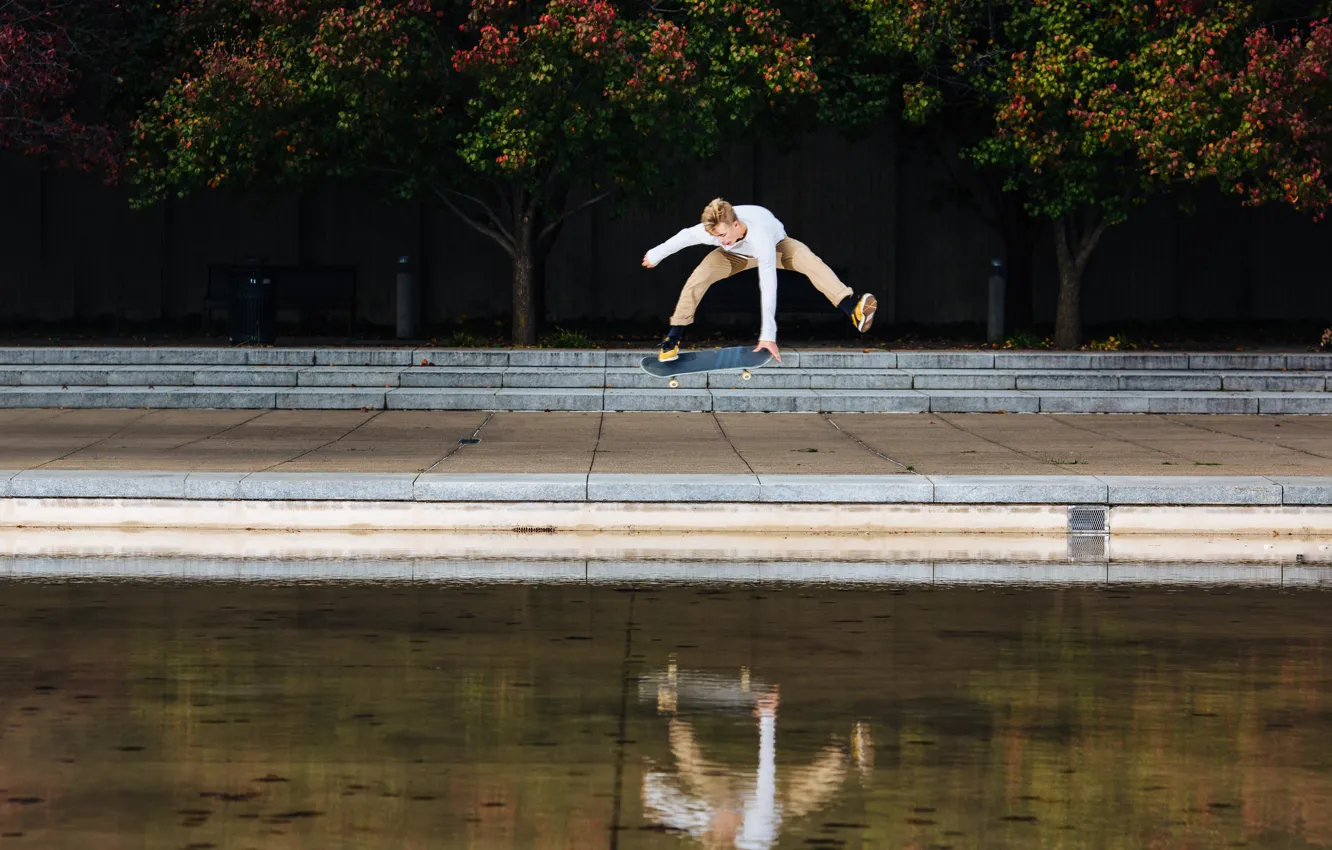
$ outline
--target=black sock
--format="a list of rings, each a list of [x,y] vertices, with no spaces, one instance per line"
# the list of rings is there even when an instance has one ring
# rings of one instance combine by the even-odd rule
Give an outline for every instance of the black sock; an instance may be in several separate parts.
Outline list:
[[[856,297],[853,295],[849,295],[838,304],[838,308],[849,317],[853,314],[857,301]]]
[[[667,336],[668,339],[678,340],[682,338],[684,329],[684,326],[673,326],[670,327]]]

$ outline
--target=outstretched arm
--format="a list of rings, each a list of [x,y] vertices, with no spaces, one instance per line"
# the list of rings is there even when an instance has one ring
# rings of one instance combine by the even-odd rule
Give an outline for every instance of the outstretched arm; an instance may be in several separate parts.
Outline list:
[[[759,282],[761,299],[761,328],[759,336],[759,342],[775,342],[777,330],[775,315],[777,296],[776,258],[775,246],[772,252],[765,251],[758,259]]]
[[[707,244],[710,237],[702,223],[691,227],[683,229],[670,239],[648,251],[645,255],[643,265],[648,268],[652,268],[671,255],[684,248],[696,245]]]

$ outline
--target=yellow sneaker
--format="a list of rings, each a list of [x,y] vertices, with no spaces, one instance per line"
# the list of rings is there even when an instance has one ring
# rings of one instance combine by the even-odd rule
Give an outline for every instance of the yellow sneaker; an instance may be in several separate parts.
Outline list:
[[[660,343],[658,356],[659,362],[670,362],[678,359],[680,342],[678,338],[667,337]]]
[[[872,294],[866,293],[859,300],[851,315],[852,320],[859,332],[864,333],[871,327],[877,307],[877,299]]]

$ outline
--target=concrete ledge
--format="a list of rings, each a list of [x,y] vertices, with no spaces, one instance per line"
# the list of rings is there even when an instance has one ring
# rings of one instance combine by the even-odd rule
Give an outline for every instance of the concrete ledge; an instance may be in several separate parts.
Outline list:
[[[1095,414],[1105,413],[1148,413],[1149,400],[1141,394],[1086,392],[1064,392],[1040,392],[1038,396],[1041,413]]]
[[[1273,476],[1269,480],[1282,488],[1282,505],[1332,505],[1332,477],[1311,477]]]
[[[912,374],[897,370],[881,369],[848,370],[816,369],[807,371],[810,388],[816,390],[903,390],[910,389],[912,384]]]
[[[414,349],[412,361],[414,365],[421,366],[456,367],[478,367],[503,368],[509,366],[509,352],[505,350],[434,349]]]
[[[686,389],[682,387],[676,390],[664,389],[608,389],[604,391],[603,408],[608,411],[666,411],[689,412],[710,412],[713,408],[713,398],[711,393],[705,389]]]
[[[1011,372],[991,370],[974,371],[957,370],[953,371],[911,372],[911,387],[918,390],[1015,390],[1017,375]]]
[[[885,475],[762,475],[758,476],[761,500],[765,502],[812,503],[932,503],[935,497],[933,483],[928,477],[909,474]]]
[[[526,389],[499,389],[492,402],[493,409],[508,411],[602,411],[604,389],[542,389],[528,388]]]
[[[1024,392],[944,390],[932,390],[925,393],[929,398],[929,412],[944,413],[965,413],[969,412],[988,413],[1035,413],[1039,411],[1040,401],[1038,396]]]
[[[62,499],[73,498],[158,499],[181,499],[185,497],[186,472],[143,471],[27,470],[14,475],[8,482],[10,498]]]
[[[587,368],[587,375],[549,374],[523,383],[547,383],[552,386],[499,387],[509,377],[501,370],[468,372],[445,368],[425,374],[401,373],[401,387],[291,386],[291,374],[274,370],[274,379],[263,386],[167,386],[156,388],[125,386],[0,386],[0,408],[296,409],[349,409],[569,411],[631,410],[644,411],[816,412],[1057,413],[1281,414],[1332,414],[1332,392],[1248,392],[900,389],[805,389],[815,378],[804,373],[755,375],[753,383],[735,381],[736,388],[705,389],[706,376],[690,375],[682,388],[694,385],[687,403],[664,388],[667,382],[644,375],[611,374]],[[876,379],[851,375],[819,376],[819,381],[855,386]],[[243,377],[225,372],[195,372],[197,378],[221,381]],[[612,390],[602,389],[602,380],[621,384]],[[370,372],[374,377],[392,379],[391,373]]]
[[[645,372],[640,367],[628,368],[609,368],[605,369],[605,383],[608,390],[660,390],[668,388],[668,379],[656,377]],[[708,373],[692,373],[677,376],[681,389],[707,389]]]
[[[817,390],[821,412],[859,413],[864,412],[901,413],[922,413],[929,411],[929,396],[919,391],[905,390],[876,391],[872,390],[822,390]]]
[[[1222,387],[1225,391],[1238,392],[1322,392],[1326,389],[1326,376],[1320,373],[1305,374],[1278,373],[1280,374],[1222,374]]]
[[[1287,368],[1287,356],[1283,354],[1216,354],[1194,353],[1189,355],[1189,369],[1194,370],[1282,370]]]
[[[1259,404],[1259,412],[1265,414],[1332,414],[1332,393],[1290,393],[1255,393]]]
[[[1086,371],[1082,372],[1035,372],[1015,374],[1015,388],[1024,391],[1048,391],[1111,392],[1118,390],[1120,377],[1113,373]]]
[[[606,352],[605,366],[609,369],[640,368],[640,363],[645,356],[658,354],[655,349],[642,349],[638,350],[610,350]]]
[[[248,365],[315,366],[315,349],[261,349],[244,349],[245,360],[243,362]]]
[[[1098,476],[1108,487],[1108,502],[1114,505],[1282,505],[1282,486],[1262,477],[1214,476]]]
[[[1185,391],[1204,392],[1221,391],[1223,384],[1222,376],[1218,374],[1202,374],[1166,372],[1156,373],[1133,373],[1121,374],[1118,379],[1118,390],[1136,392],[1169,391]]]
[[[809,369],[895,369],[898,364],[896,353],[873,351],[824,352],[810,351],[801,353],[801,367]]]
[[[377,390],[322,387],[300,387],[277,391],[275,395],[275,406],[280,409],[321,409],[354,410],[361,409],[380,410],[385,408],[386,398],[386,390]]]
[[[908,370],[933,369],[991,369],[995,367],[995,355],[990,353],[972,352],[899,352],[896,359],[897,368]]]
[[[250,473],[238,472],[192,472],[187,474],[185,482],[185,498],[195,500],[237,500],[245,498],[239,483]]]
[[[274,409],[276,405],[276,391],[270,389],[234,387],[194,387],[173,390],[167,397],[162,406],[177,409],[205,408],[222,409]]]
[[[446,389],[413,388],[403,388],[387,391],[385,395],[386,408],[392,410],[488,410],[495,409],[495,397],[498,391],[493,389],[456,388]]]
[[[44,387],[5,387],[0,390],[0,408],[70,408],[89,409],[112,408],[171,408],[171,397],[175,387],[149,391],[145,388],[130,388],[99,386],[82,387],[72,386],[66,388]],[[268,392],[268,408],[274,393]]]
[[[750,381],[744,380],[740,370],[723,370],[706,373],[707,383],[710,388],[743,390],[765,390],[810,389],[810,376],[802,370],[790,369],[770,369],[764,368],[752,372]]]
[[[607,351],[597,350],[522,349],[509,352],[508,359],[508,367],[588,367],[605,368]]]
[[[589,501],[604,502],[667,503],[674,501],[701,502],[760,502],[760,484],[758,476],[743,474],[710,474],[698,475],[676,474],[590,474],[587,478],[587,497]]]
[[[444,473],[424,473],[416,477],[414,488],[414,500],[428,502],[581,502],[587,499],[587,474],[535,474],[523,475]]]
[[[1075,504],[1207,507],[1287,506],[1292,511],[1332,506],[1332,477],[1144,476],[1040,475],[1013,476],[760,474],[716,475],[660,474],[562,474],[207,472],[38,469],[18,472],[0,471],[0,496],[15,499],[164,499],[269,501],[316,500],[373,503],[395,501],[565,501],[616,502],[663,506],[717,502],[854,504],[1023,505],[1062,507]]]
[[[216,366],[194,371],[192,384],[203,387],[249,387],[266,388],[295,387],[300,379],[301,367],[253,367]]]
[[[717,412],[818,412],[820,408],[820,394],[808,389],[766,390],[743,390],[715,389],[711,390],[713,410]]]
[[[289,501],[411,501],[414,497],[413,483],[418,476],[414,473],[299,473],[261,472],[245,476],[239,480],[238,487],[242,499]]]
[[[1332,353],[1313,354],[1286,354],[1287,363],[1286,368],[1290,370],[1327,371],[1332,371]]]
[[[934,487],[934,503],[967,504],[1105,504],[1107,497],[1107,485],[1093,476],[1052,475],[1048,476],[928,476]]]
[[[502,376],[502,383],[505,388],[603,388],[607,383],[605,369],[593,368],[548,367],[511,367],[505,370]]]
[[[1061,584],[1106,583],[1106,565],[1094,563],[1083,564],[1033,563],[944,563],[933,564],[933,581],[937,583],[1004,583],[1027,584],[1052,583]]]
[[[1176,392],[1147,392],[1142,394],[1147,398],[1149,413],[1173,414],[1257,414],[1259,410],[1259,399],[1251,395],[1243,394]]]
[[[363,388],[386,389],[397,388],[400,384],[400,371],[395,369],[371,366],[347,366],[300,369],[296,372],[299,385],[304,388],[335,388],[344,389]]]
[[[387,367],[400,367],[411,366],[414,362],[412,349],[382,349],[359,348],[355,349],[327,349],[315,351],[313,355],[314,363],[320,366]]]
[[[399,386],[407,388],[471,388],[498,389],[503,385],[504,369],[500,368],[466,367],[421,367],[402,371],[398,376]]]

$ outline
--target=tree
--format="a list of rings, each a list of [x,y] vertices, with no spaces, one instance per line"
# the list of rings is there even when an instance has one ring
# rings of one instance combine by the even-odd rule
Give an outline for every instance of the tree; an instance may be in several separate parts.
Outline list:
[[[223,9],[225,24],[210,24],[197,68],[184,74],[139,122],[136,160],[146,200],[203,186],[297,184],[328,177],[377,178],[401,198],[430,194],[506,252],[512,263],[513,342],[535,344],[542,267],[565,219],[617,192],[649,194],[663,184],[675,164],[713,152],[727,130],[816,86],[804,40],[788,35],[778,13],[756,1],[747,7],[723,0],[687,0],[669,17],[650,7],[595,0],[473,0],[469,6],[437,0],[366,0],[357,4],[327,0],[199,0],[194,12]]]
[[[1321,220],[1332,205],[1332,19],[1288,22],[1284,33],[1270,24],[1246,35],[1242,47],[1210,52],[1197,64],[1187,64],[1161,50],[1154,50],[1142,64],[1155,83],[1147,116],[1135,130],[1142,138],[1143,155],[1152,170],[1175,179],[1216,180],[1223,189],[1237,194],[1249,205],[1280,201]]]
[[[828,97],[849,100],[856,108],[849,113],[853,123],[894,107],[908,120],[902,142],[921,147],[946,176],[936,185],[937,199],[967,208],[1001,237],[1007,272],[1005,315],[1010,327],[1023,328],[1032,322],[1034,248],[1044,224],[1026,212],[1022,195],[1004,189],[1008,175],[999,168],[983,166],[970,153],[994,131],[995,103],[977,88],[978,77],[985,73],[1006,40],[1001,28],[1008,4],[985,2],[894,3],[889,0],[854,0],[847,4],[861,13],[859,50],[863,55],[855,67],[876,81],[874,85],[859,84],[850,91],[828,91]],[[987,56],[975,57],[976,44],[988,45]],[[833,115],[847,115],[845,109],[834,109]],[[867,99],[861,92],[878,93]],[[895,90],[889,98],[883,88]],[[824,29],[817,30],[821,44]]]
[[[911,57],[927,72],[904,87],[906,115],[917,121],[935,120],[945,107],[975,109],[989,129],[963,151],[967,158],[1004,176],[1003,188],[1018,194],[1027,213],[1051,222],[1059,274],[1055,343],[1065,349],[1081,343],[1081,285],[1086,266],[1106,229],[1125,220],[1133,207],[1166,190],[1179,177],[1148,165],[1144,148],[1149,140],[1136,130],[1149,120],[1156,97],[1152,58],[1170,54],[1179,64],[1198,63],[1231,40],[1254,15],[1251,5],[1233,0],[1219,0],[1202,8],[1177,0],[1107,0],[1093,4],[1079,0],[946,0],[930,3],[866,0],[878,14],[875,35],[890,48]],[[1194,103],[1181,97],[1180,110]]]
[[[137,5],[106,0],[5,0],[0,3],[0,148],[11,148],[30,155],[52,155],[59,164],[88,169],[103,167],[114,169],[118,161],[118,126],[110,119],[103,100],[91,88],[112,78],[124,83],[123,70],[117,64],[131,58],[133,34],[142,31],[130,22]]]

